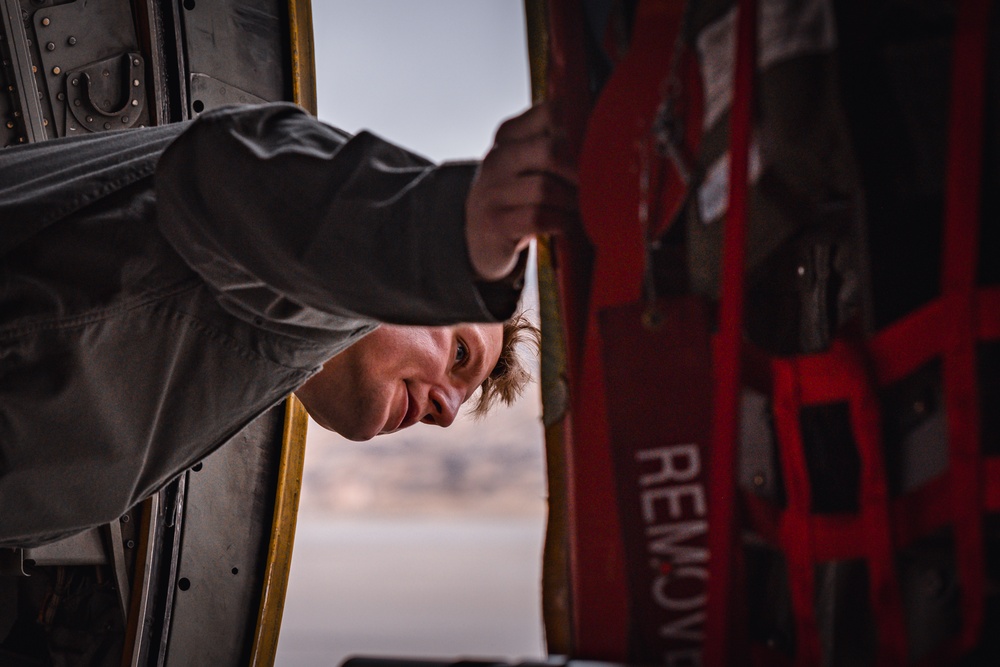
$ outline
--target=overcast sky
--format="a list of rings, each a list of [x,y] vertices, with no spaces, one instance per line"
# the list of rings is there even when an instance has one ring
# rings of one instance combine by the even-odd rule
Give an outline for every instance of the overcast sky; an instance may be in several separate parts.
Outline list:
[[[491,144],[493,132],[500,121],[525,109],[531,101],[521,2],[517,0],[389,0],[343,1],[317,0],[313,2],[319,117],[350,132],[366,128],[435,160],[480,157]]]

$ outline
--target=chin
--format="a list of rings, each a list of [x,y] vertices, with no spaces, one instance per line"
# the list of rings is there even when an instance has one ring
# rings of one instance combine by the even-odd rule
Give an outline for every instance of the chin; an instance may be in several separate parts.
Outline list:
[[[341,436],[348,440],[355,442],[363,442],[371,440],[377,433],[373,435],[369,434],[359,434],[361,435],[339,433]]]
[[[309,413],[313,420],[324,429],[331,431],[350,441],[361,442],[370,440],[381,433],[381,429],[385,428],[386,414],[373,414],[369,411],[351,411],[346,414],[342,411],[322,410]]]
[[[338,427],[331,429],[346,439],[356,442],[362,442],[367,441],[380,434],[379,429],[380,425],[368,424],[357,421],[349,424],[340,424]]]

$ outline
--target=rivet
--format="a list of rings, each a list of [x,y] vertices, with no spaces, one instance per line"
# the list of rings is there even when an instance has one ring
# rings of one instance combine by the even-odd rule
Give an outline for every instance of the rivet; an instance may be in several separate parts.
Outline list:
[[[8,121],[6,125],[8,129],[12,129],[14,128],[14,124],[13,121]]]
[[[49,123],[48,119],[44,119],[43,117],[42,125],[47,127],[49,124]]]
[[[58,93],[57,94],[57,100],[64,101],[65,99],[65,94],[61,92],[60,92]]]
[[[76,78],[75,78],[71,80],[71,85],[76,86],[78,86],[79,82],[80,81]]]
[[[137,99],[133,99],[131,102],[131,105],[134,106],[134,107],[139,105],[139,101]]]
[[[20,117],[21,113],[20,111],[14,111],[14,116],[15,118]]]
[[[37,73],[37,67],[36,65],[32,65],[32,73]]]
[[[797,274],[797,275],[802,276],[806,275],[805,274],[806,270],[804,266],[798,266],[796,270]]]
[[[106,69],[107,70],[103,70],[102,75],[105,77],[109,77],[110,75],[110,71]]]
[[[81,100],[77,99],[75,100],[74,101],[74,106],[80,107],[82,104]]]
[[[136,80],[133,80],[133,85],[134,87],[138,87],[140,85],[140,81],[138,79],[134,79]]]
[[[25,138],[23,137],[19,137],[18,141],[20,142],[18,143],[23,143],[25,142]]]
[[[86,118],[87,122],[93,122],[93,117],[91,116],[87,116]]]
[[[134,540],[128,539],[130,540],[127,540],[125,545],[127,549],[128,548],[131,549],[135,547],[135,543]]]
[[[104,129],[106,130],[110,130],[112,126],[109,122],[104,124]]]
[[[49,51],[54,51],[56,47],[56,45],[52,42],[48,42],[46,45],[46,49]]]
[[[124,123],[128,123],[129,121],[129,117],[127,116],[122,116],[121,118],[121,122]]]
[[[67,38],[67,43],[72,46],[77,44],[77,39],[75,36],[71,36]]]
[[[763,473],[757,472],[753,478],[753,482],[754,486],[759,488],[763,486],[765,482],[765,477]]]
[[[58,75],[61,73],[61,69],[59,66],[55,66],[52,71],[53,74]]]
[[[49,26],[51,22],[49,18],[45,17],[46,18],[42,18],[41,23],[44,26]]]
[[[13,85],[9,85],[8,87],[8,91],[14,91],[14,87]]]
[[[127,514],[120,516],[120,521],[123,523],[128,523],[130,520],[130,516]]]
[[[133,59],[132,63],[134,66],[138,66],[140,63],[139,59]]]

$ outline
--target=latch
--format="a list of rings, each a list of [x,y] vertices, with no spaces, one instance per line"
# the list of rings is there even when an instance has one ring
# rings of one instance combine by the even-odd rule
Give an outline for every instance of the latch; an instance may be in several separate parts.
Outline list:
[[[94,132],[129,128],[137,124],[145,108],[144,62],[141,54],[132,52],[95,62],[70,72],[66,75],[67,102],[72,115],[80,125]]]

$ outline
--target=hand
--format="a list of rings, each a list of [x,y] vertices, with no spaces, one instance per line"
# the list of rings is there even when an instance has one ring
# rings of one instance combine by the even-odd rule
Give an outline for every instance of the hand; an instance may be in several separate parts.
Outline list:
[[[520,115],[506,121],[498,129],[493,147],[486,156],[470,189],[466,204],[466,237],[471,262],[480,279],[494,281],[506,277],[515,267],[520,253],[537,233],[560,233],[577,215],[577,170],[563,134],[554,127],[551,104],[539,104]]]

